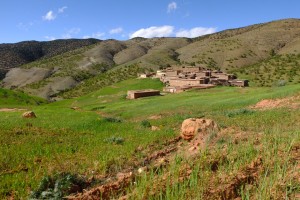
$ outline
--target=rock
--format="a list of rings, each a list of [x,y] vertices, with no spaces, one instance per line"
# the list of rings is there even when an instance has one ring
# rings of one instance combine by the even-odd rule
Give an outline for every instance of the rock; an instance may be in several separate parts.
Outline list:
[[[127,179],[131,177],[132,177],[133,173],[131,172],[124,173],[120,172],[116,175],[116,176],[118,180],[118,181]]]
[[[218,130],[218,126],[217,125],[213,120],[200,118],[199,119],[195,118],[190,118],[183,121],[181,129],[181,137],[185,140],[189,140],[193,139],[195,135],[200,133],[204,135],[206,135],[209,131]]]
[[[157,131],[161,129],[160,128],[156,126],[151,126],[151,130],[153,131]]]
[[[22,115],[23,118],[36,118],[36,116],[34,112],[32,111],[26,111],[28,112],[24,112]]]
[[[147,167],[140,167],[138,170],[139,175],[140,174],[145,172],[146,170],[147,172]]]

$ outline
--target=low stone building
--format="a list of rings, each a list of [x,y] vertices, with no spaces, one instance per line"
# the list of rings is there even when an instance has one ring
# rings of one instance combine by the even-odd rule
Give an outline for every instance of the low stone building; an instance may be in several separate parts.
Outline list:
[[[244,87],[248,87],[249,85],[248,80],[244,80],[234,79],[235,80],[230,80],[229,82],[231,86]]]
[[[147,78],[152,77],[156,75],[156,73],[143,73],[145,74],[140,74],[139,77],[142,78]]]
[[[151,96],[155,96],[160,95],[160,91],[158,90],[149,89],[145,90],[131,90],[127,92],[127,98],[130,99],[135,99],[145,97]]]

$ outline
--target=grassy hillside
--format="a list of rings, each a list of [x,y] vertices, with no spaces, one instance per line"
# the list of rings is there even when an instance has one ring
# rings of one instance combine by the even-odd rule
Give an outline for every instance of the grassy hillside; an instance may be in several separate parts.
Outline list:
[[[296,84],[300,83],[300,70],[299,72],[300,64],[300,54],[287,54],[283,55],[276,55],[260,63],[244,67],[237,70],[232,71],[237,73],[239,77],[244,78],[251,80],[252,85],[261,86],[275,86],[289,84]]]
[[[263,24],[255,25],[239,29],[228,30],[226,31],[214,34],[202,38],[194,39],[196,41],[178,50],[180,60],[184,63],[191,63],[200,64],[216,68],[220,68],[224,70],[229,70],[257,63],[263,60],[271,57],[270,52],[290,54],[293,53],[298,54],[300,49],[298,41],[299,37],[300,23],[300,19],[289,19],[285,20],[281,20]]]
[[[113,69],[109,71],[103,73],[86,80],[77,86],[70,90],[67,90],[62,92],[57,96],[65,98],[78,97],[79,97],[98,90],[102,88],[127,79],[136,78],[139,73],[145,72],[146,68],[141,68],[139,64],[135,64],[131,65],[127,65]]]
[[[0,125],[2,129],[0,136],[0,174],[1,178],[0,187],[0,198],[24,198],[28,196],[30,191],[38,188],[39,182],[44,177],[62,173],[68,173],[80,175],[85,179],[94,180],[89,184],[96,185],[103,183],[103,177],[109,177],[125,169],[130,170],[135,170],[139,162],[154,152],[163,148],[167,139],[173,138],[179,135],[180,126],[183,120],[190,117],[206,117],[214,120],[226,134],[218,133],[211,133],[211,139],[196,157],[192,159],[179,155],[168,164],[136,177],[135,182],[121,193],[115,192],[114,196],[119,197],[127,193],[131,199],[141,199],[145,197],[153,199],[208,199],[209,192],[222,191],[211,194],[210,199],[221,198],[223,188],[227,188],[233,178],[244,172],[243,170],[257,159],[261,159],[259,167],[251,181],[242,181],[234,185],[234,191],[243,199],[259,198],[264,199],[280,199],[282,194],[289,197],[300,192],[299,182],[295,182],[293,177],[299,178],[295,170],[299,163],[295,153],[300,140],[299,127],[299,107],[293,107],[293,113],[284,108],[276,108],[269,110],[251,110],[248,106],[256,104],[260,100],[268,98],[279,98],[295,96],[299,93],[300,85],[291,85],[283,87],[265,88],[252,87],[248,88],[220,87],[208,90],[195,90],[178,94],[171,94],[135,100],[128,100],[124,98],[127,90],[148,88],[161,89],[162,85],[158,80],[146,79],[132,79],[105,87],[98,91],[82,97],[58,102],[46,105],[31,107],[37,115],[37,119],[22,119],[19,112],[0,112]],[[182,175],[182,168],[192,173],[188,178]],[[159,127],[161,129],[153,132],[146,123]],[[217,168],[212,167],[217,160]],[[254,170],[257,165],[253,164]]]
[[[0,88],[0,107],[10,108],[13,107],[13,108],[17,107],[21,107],[34,105],[38,105],[46,103],[47,102],[43,99],[38,97],[33,97],[28,95],[21,92],[13,91],[5,89]]]

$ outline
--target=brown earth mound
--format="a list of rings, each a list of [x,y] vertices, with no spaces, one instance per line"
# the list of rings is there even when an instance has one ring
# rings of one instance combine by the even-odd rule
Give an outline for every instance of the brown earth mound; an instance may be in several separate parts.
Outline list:
[[[296,96],[289,97],[278,99],[265,99],[260,101],[256,104],[255,105],[250,107],[251,109],[264,110],[278,108],[287,107],[285,108],[290,108],[294,109],[299,108],[300,104],[300,95],[296,95]]]
[[[194,138],[196,134],[206,135],[210,132],[213,131],[217,131],[218,129],[218,128],[214,121],[213,121],[209,119],[201,119],[203,118],[198,119],[194,118],[190,118],[183,121],[181,129],[181,136],[184,140],[188,140],[188,141]]]

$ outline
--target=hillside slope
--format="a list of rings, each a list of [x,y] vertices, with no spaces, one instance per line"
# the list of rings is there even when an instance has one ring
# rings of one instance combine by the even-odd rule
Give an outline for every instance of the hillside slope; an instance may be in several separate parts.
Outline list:
[[[162,67],[166,67],[170,65],[194,65],[217,69],[232,73],[238,73],[245,77],[249,78],[251,82],[256,78],[243,73],[242,69],[247,69],[254,65],[258,65],[275,56],[286,55],[296,60],[297,56],[291,56],[292,54],[296,55],[300,53],[300,19],[286,19],[266,23],[258,24],[236,29],[232,29],[192,39],[182,38],[153,38],[149,39],[141,38],[134,38],[126,41],[108,40],[102,41],[96,44],[71,51],[46,59],[44,59],[29,63],[20,67],[22,69],[12,69],[6,76],[1,85],[6,88],[18,88],[29,93],[47,98],[55,98],[57,94],[72,90],[69,94],[81,95],[91,91],[91,88],[97,89],[109,84],[123,80],[133,75],[129,68],[135,69],[134,73],[138,72],[155,70]],[[289,71],[285,70],[280,78],[286,78]],[[270,65],[273,72],[278,66],[274,65]],[[34,74],[33,78],[28,79],[29,74]],[[256,84],[268,86],[271,84]],[[293,80],[299,80],[295,76]],[[296,69],[299,64],[295,63]],[[46,72],[40,74],[40,71]],[[37,68],[45,68],[42,70]]]
[[[0,58],[1,56],[0,65],[0,79],[4,76],[7,71],[12,68],[21,66],[22,65],[43,58],[49,58],[63,53],[72,50],[85,46],[88,46],[96,43],[100,41],[96,39],[86,39],[82,40],[76,39],[69,39],[67,40],[58,40],[46,42],[30,41],[21,42],[13,44],[0,44]]]
[[[219,67],[226,70],[237,68],[242,66],[254,64],[270,57],[272,52],[276,54],[281,54],[300,53],[300,46],[299,42],[300,36],[300,20],[296,19],[289,19],[287,20],[283,20],[241,28],[241,29],[230,30],[211,35],[207,37],[194,42],[193,43],[178,50],[180,60],[184,63],[191,63],[202,64],[212,67]]]

